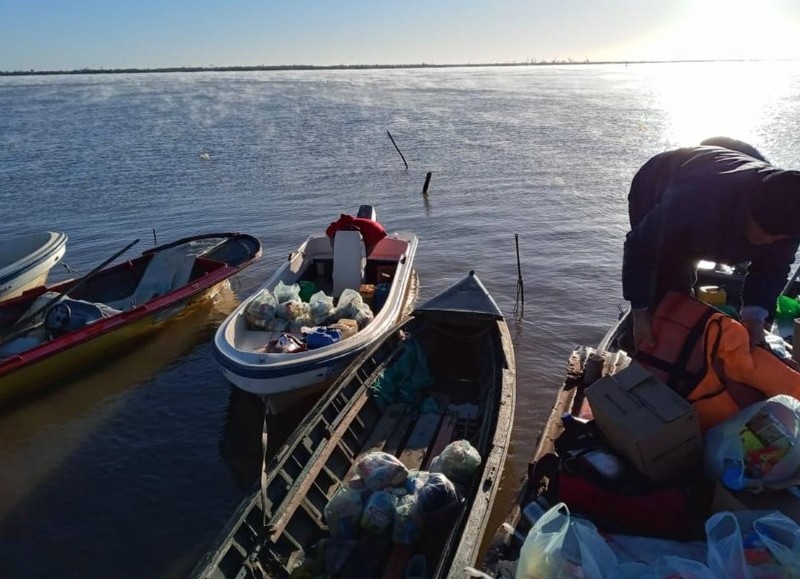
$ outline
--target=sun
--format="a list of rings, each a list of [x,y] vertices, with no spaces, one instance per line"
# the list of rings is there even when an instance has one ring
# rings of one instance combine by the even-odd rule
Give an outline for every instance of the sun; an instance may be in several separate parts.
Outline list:
[[[800,58],[800,22],[795,14],[791,14],[780,9],[775,0],[763,0],[756,2],[741,0],[695,0],[682,19],[664,27],[641,43],[639,48],[646,60],[754,60]]]

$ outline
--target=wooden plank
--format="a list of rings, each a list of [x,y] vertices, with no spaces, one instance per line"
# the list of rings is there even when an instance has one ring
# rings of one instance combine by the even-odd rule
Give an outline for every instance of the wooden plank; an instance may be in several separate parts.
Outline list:
[[[423,415],[435,417],[437,428],[431,433],[425,448],[426,452],[421,458],[418,453],[413,455],[415,460],[419,458],[420,463],[415,466],[410,466],[404,459],[405,450],[399,458],[407,467],[428,469],[433,458],[441,452],[452,440],[456,425],[456,415],[447,412],[443,417],[439,415]],[[410,546],[401,544],[394,544],[381,579],[400,579],[405,576],[405,570],[412,554]],[[409,446],[414,439],[417,429],[409,436]],[[423,436],[423,432],[419,432],[420,440]],[[410,453],[407,458],[410,459],[412,455]]]
[[[379,450],[383,450],[385,444],[398,422],[405,413],[407,405],[404,403],[395,403],[387,407],[383,415],[379,420],[363,446],[361,453],[363,454],[370,451]]]
[[[423,414],[417,421],[403,449],[398,458],[409,470],[420,468],[436,435],[438,429],[442,419],[442,416],[438,414]]]
[[[381,417],[376,424],[362,447],[348,472],[342,480],[347,481],[351,479],[355,474],[355,466],[359,458],[372,451],[382,451],[387,440],[395,429],[398,423],[406,412],[407,404],[403,403],[396,403],[388,406]],[[329,490],[329,495],[340,485],[337,481]]]
[[[457,418],[455,414],[451,413],[446,413],[439,428],[435,441],[431,446],[430,450],[424,462],[424,469],[428,470],[434,457],[441,453],[448,444],[453,441],[453,437],[456,427]]]
[[[409,428],[414,420],[415,416],[410,413],[404,413],[397,422],[392,432],[385,442],[383,449],[383,451],[396,456],[402,448],[405,439]]]

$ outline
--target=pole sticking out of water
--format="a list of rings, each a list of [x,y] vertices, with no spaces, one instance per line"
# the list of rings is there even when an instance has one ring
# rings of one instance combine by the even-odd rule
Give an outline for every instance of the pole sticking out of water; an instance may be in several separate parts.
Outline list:
[[[157,245],[157,240],[156,229],[154,228],[152,229],[154,244],[154,246]]]
[[[424,184],[422,193],[427,195],[429,183],[430,182],[432,173],[431,172],[427,172],[426,178]]]
[[[387,129],[387,134],[395,147],[395,148],[400,155],[402,160],[403,160],[406,170],[408,169],[408,164],[405,159],[403,155],[392,136],[390,132]]]
[[[516,298],[515,301],[514,312],[520,311],[520,312],[524,310],[524,286],[521,271],[519,248],[518,234],[515,234],[516,254],[518,274]]]

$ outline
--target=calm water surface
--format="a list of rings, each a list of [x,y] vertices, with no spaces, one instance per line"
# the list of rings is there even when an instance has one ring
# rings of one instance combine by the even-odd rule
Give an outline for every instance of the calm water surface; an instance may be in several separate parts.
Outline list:
[[[508,317],[516,349],[518,397],[513,442],[493,520],[499,522],[530,456],[574,344],[594,344],[616,318],[621,299],[619,271],[627,219],[625,198],[632,173],[653,153],[722,133],[750,141],[776,164],[800,169],[799,64],[736,63],[354,71],[162,74],[0,78],[0,238],[34,230],[59,230],[70,235],[66,263],[83,274],[138,237],[138,252],[158,243],[201,232],[239,230],[261,238],[265,257],[236,278],[220,300],[163,332],[150,343],[0,415],[0,575],[4,577],[184,577],[236,507],[258,470],[260,412],[252,398],[228,385],[212,361],[209,341],[216,326],[243,296],[250,294],[307,235],[364,203],[373,204],[387,230],[413,230],[421,237],[417,263],[423,300],[474,268]],[[302,408],[270,425],[271,445],[278,445],[303,413]],[[514,312],[517,277],[514,235],[518,236],[526,305]],[[407,171],[385,132],[391,132],[409,164]],[[427,197],[421,194],[426,172],[433,172]],[[50,280],[77,275],[58,268]]]

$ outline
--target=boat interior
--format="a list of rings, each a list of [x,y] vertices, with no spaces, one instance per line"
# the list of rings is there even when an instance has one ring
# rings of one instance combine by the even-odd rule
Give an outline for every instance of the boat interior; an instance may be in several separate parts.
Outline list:
[[[495,535],[482,567],[499,575],[508,561],[516,562],[529,531],[538,518],[551,507],[564,501],[572,514],[588,518],[606,537],[620,535],[637,536],[686,544],[701,542],[705,546],[708,535],[706,524],[710,517],[721,510],[738,510],[779,511],[800,522],[800,501],[787,491],[754,493],[732,493],[710,476],[702,459],[666,481],[654,482],[643,476],[607,439],[595,422],[585,392],[599,377],[613,374],[630,361],[624,353],[634,353],[631,317],[621,313],[619,321],[606,335],[597,348],[576,347],[569,359],[566,378],[537,443],[536,451],[505,527]],[[745,269],[713,265],[699,272],[694,295],[708,299],[720,310],[737,315]],[[796,297],[800,290],[796,271],[783,290],[785,295]],[[791,329],[788,334],[778,319],[771,329],[791,345]],[[669,555],[676,543],[663,543],[663,554]],[[594,458],[613,459],[606,462],[584,458],[599,451]],[[630,553],[631,561],[637,561],[637,554]],[[608,465],[623,465],[619,471]]]
[[[413,556],[424,557],[428,569],[446,569],[449,556],[445,548],[460,531],[464,509],[452,511],[423,532],[423,538],[410,545],[393,543],[391,533],[375,534],[362,532],[357,542],[329,537],[324,509],[336,491],[354,477],[357,460],[373,450],[396,455],[409,471],[429,469],[432,459],[454,440],[466,439],[484,456],[489,450],[500,392],[497,385],[502,379],[496,357],[504,355],[496,333],[479,326],[450,325],[445,322],[426,324],[415,318],[410,330],[397,330],[390,338],[366,355],[340,379],[338,388],[320,401],[267,468],[266,514],[262,508],[259,492],[254,494],[245,510],[245,523],[225,531],[228,541],[218,553],[217,565],[225,577],[233,577],[242,564],[242,553],[256,554],[268,577],[287,578],[299,563],[341,550],[332,578],[404,578],[406,565]],[[416,358],[417,347],[424,355],[431,380],[414,388],[407,364]],[[394,372],[406,379],[407,387],[394,392],[374,390],[379,375]],[[474,474],[470,483],[460,489],[462,495],[475,495],[480,476]]]
[[[328,236],[310,238],[302,251],[290,255],[288,264],[265,289],[273,291],[279,282],[288,285],[299,284],[301,301],[308,302],[311,295],[321,292],[333,299],[332,306],[336,307],[344,290],[349,289],[357,291],[374,317],[379,315],[384,305],[408,250],[408,243],[400,238],[385,237],[367,255],[360,233],[356,231],[338,231],[332,252]],[[245,352],[263,352],[268,344],[274,343],[280,336],[287,333],[293,335],[300,344],[302,340],[301,326],[289,324],[280,328],[255,326],[251,320],[239,317],[228,335],[236,349]],[[359,322],[358,331],[364,327]],[[314,323],[305,323],[308,328]]]
[[[652,483],[625,463],[624,477],[603,480],[581,457],[591,451],[614,454],[615,461],[620,459],[591,419],[592,415],[585,396],[584,372],[589,351],[585,348],[576,348],[569,360],[566,378],[538,440],[537,448],[510,514],[492,539],[481,567],[496,577],[512,576],[529,532],[538,519],[549,509],[562,502],[566,504],[571,515],[590,520],[604,536],[641,536],[647,539],[682,542],[693,545],[704,538],[704,523],[711,514],[714,485],[705,476],[699,465],[686,471],[680,480],[665,484]],[[570,481],[569,491],[562,488],[573,475],[579,480],[584,476],[602,483],[586,488],[585,498],[574,502],[565,498],[574,487]],[[670,510],[677,495],[686,502]],[[659,500],[664,508],[653,508],[653,503]],[[565,414],[575,418],[568,421],[561,420]],[[584,509],[586,500],[595,505]]]
[[[40,286],[2,304],[2,329],[15,334],[29,328],[24,337],[45,340],[79,328],[98,320],[125,311],[131,310],[153,299],[186,286],[221,268],[239,265],[252,258],[258,251],[258,241],[248,236],[220,237],[200,237],[148,251],[141,256],[100,271],[90,277],[71,280],[49,287]]]
[[[0,244],[0,270],[17,262],[37,252],[41,254],[48,246],[53,249],[58,240],[56,234],[48,232],[42,232],[42,233],[20,236],[13,239],[12,242]]]
[[[321,291],[338,298],[344,288],[357,289],[363,284],[376,285],[382,283],[392,283],[398,265],[408,250],[408,243],[401,239],[387,237],[378,242],[370,252],[366,253],[360,234],[354,231],[341,231],[336,233],[336,239],[345,238],[345,243],[331,250],[329,237],[316,237],[309,239],[304,251],[289,256],[291,264],[285,276],[281,281],[285,283],[296,283],[301,281],[313,283],[315,291]],[[335,276],[342,285],[334,289],[334,281]]]

